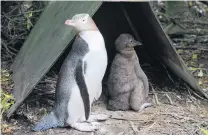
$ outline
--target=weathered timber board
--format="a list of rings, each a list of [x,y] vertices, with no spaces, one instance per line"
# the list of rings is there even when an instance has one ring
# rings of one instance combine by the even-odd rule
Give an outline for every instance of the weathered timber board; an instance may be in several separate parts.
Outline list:
[[[34,87],[38,82],[50,68],[58,58],[70,42],[75,36],[75,32],[72,28],[67,26],[64,24],[65,20],[70,18],[74,15],[78,13],[88,13],[91,15],[93,15],[102,3],[97,1],[91,2],[85,2],[65,1],[59,2],[61,1],[51,1],[45,9],[41,15],[37,23],[24,43],[15,60],[11,68],[13,72],[14,90],[15,103],[10,109],[7,114],[9,118],[11,115],[24,100],[31,92]]]

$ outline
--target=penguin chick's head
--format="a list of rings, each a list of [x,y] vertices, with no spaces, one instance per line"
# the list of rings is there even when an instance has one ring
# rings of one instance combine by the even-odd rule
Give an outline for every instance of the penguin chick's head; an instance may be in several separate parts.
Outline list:
[[[65,23],[67,25],[69,25],[75,28],[78,32],[85,31],[94,31],[98,30],[98,29],[95,23],[92,18],[91,18],[89,14],[83,13],[81,14],[77,14],[73,16],[71,20],[66,20]]]
[[[118,52],[125,51],[129,51],[134,50],[134,47],[140,45],[141,45],[141,43],[135,40],[132,35],[124,33],[125,34],[122,34],[116,39],[115,44],[116,49]]]

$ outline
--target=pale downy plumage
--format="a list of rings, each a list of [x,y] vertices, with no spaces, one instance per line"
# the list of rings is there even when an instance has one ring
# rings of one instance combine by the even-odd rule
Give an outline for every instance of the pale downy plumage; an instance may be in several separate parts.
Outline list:
[[[102,90],[102,80],[104,76],[106,70],[107,64],[107,53],[105,47],[105,43],[102,35],[98,29],[96,25],[92,19],[88,14],[77,14],[70,20],[66,20],[64,24],[74,27],[77,31],[78,34],[73,44],[72,49],[63,64],[60,70],[59,77],[57,82],[56,95],[55,106],[53,110],[49,115],[44,117],[33,129],[35,131],[39,131],[48,129],[54,127],[63,127],[68,125],[78,130],[83,131],[95,131],[98,127],[96,122],[92,123],[98,119],[106,119],[109,117],[106,115],[94,116],[90,116],[91,106],[94,100],[96,100],[100,97]],[[84,122],[87,120],[91,122],[91,123]]]

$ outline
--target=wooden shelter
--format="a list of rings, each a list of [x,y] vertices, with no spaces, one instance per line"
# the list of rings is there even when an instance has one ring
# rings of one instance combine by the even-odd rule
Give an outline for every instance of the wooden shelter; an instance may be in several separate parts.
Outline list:
[[[11,115],[25,99],[40,80],[54,64],[65,50],[67,46],[71,44],[75,35],[75,31],[70,27],[64,25],[65,20],[71,18],[74,14],[86,12],[92,15],[97,25],[104,37],[108,54],[109,61],[113,59],[115,53],[114,42],[117,37],[122,33],[130,33],[143,43],[142,51],[137,51],[139,55],[143,54],[151,58],[151,61],[156,62],[160,61],[169,70],[179,78],[190,85],[195,91],[207,98],[208,97],[198,85],[194,77],[189,72],[180,56],[178,55],[173,47],[171,42],[168,37],[164,32],[160,24],[152,10],[148,2],[104,2],[96,1],[86,2],[64,1],[63,2],[57,1],[51,1],[45,9],[39,19],[39,20],[31,32],[18,54],[12,66],[14,86],[14,91],[15,103],[8,112],[7,116],[10,117]]]

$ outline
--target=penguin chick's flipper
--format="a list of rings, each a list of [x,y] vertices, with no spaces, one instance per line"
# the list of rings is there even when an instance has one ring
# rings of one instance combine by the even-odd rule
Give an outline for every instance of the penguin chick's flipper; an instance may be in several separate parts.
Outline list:
[[[91,122],[89,123],[83,122],[81,123],[75,123],[70,125],[71,127],[79,131],[84,132],[92,132],[98,130],[100,126],[100,123],[96,122]]]
[[[58,122],[57,118],[54,113],[55,112],[51,112],[50,114],[42,118],[40,122],[35,125],[32,129],[34,131],[42,131],[52,128],[59,127],[63,127],[64,125],[64,123],[62,123]]]

